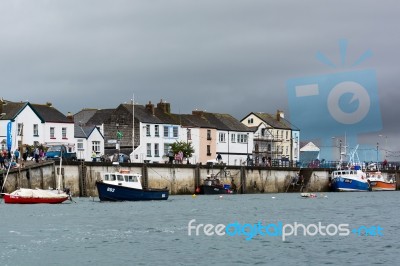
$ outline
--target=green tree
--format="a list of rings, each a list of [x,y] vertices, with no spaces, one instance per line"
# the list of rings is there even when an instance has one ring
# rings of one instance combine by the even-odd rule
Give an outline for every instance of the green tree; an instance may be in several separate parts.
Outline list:
[[[180,151],[184,152],[183,153],[183,156],[187,158],[190,158],[195,151],[193,147],[191,142],[177,141],[176,142],[170,145],[171,149],[171,151],[175,154],[176,154]]]

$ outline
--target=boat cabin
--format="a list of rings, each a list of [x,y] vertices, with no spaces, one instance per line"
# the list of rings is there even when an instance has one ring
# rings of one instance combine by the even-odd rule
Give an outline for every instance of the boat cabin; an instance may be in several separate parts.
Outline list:
[[[362,171],[358,169],[347,169],[345,170],[337,170],[332,173],[332,178],[338,178],[342,177],[346,178],[347,177],[352,178],[356,177],[362,179],[366,179],[365,173]]]
[[[133,188],[140,189],[142,189],[141,180],[140,182],[141,176],[142,175],[135,173],[137,174],[133,174],[126,170],[120,170],[122,171],[111,173],[105,173],[104,175],[103,182],[109,184],[116,185]]]

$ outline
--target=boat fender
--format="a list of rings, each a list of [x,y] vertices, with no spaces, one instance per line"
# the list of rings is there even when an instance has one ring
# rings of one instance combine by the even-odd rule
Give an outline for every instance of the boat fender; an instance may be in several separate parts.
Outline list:
[[[195,193],[200,193],[200,188],[198,186],[195,191],[197,192]]]

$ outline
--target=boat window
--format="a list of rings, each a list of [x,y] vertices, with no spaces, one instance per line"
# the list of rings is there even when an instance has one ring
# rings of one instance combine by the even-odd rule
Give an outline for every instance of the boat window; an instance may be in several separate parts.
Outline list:
[[[117,175],[118,181],[124,181],[124,179],[122,175],[118,175],[118,177]]]
[[[105,174],[105,180],[108,181],[109,179],[109,175],[107,174]]]
[[[111,175],[110,176],[110,181],[115,181],[116,180],[116,176],[113,174]]]
[[[136,176],[129,176],[129,182],[137,182],[137,180]]]

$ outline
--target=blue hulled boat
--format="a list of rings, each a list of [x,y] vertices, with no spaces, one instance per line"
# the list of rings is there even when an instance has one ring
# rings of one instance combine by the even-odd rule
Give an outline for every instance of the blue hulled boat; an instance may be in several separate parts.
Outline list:
[[[128,171],[124,170],[120,170],[122,171],[112,173],[108,173],[104,174],[104,180],[96,181],[96,185],[98,192],[100,201],[135,201],[158,200],[167,200],[169,196],[169,191],[167,188],[163,189],[157,189],[153,188],[143,189],[140,179],[141,179],[141,175],[137,174],[132,174]]]
[[[355,166],[354,169],[343,169],[334,171],[332,174],[331,188],[335,191],[370,191],[370,185],[366,177],[366,173],[362,171],[360,166]]]

